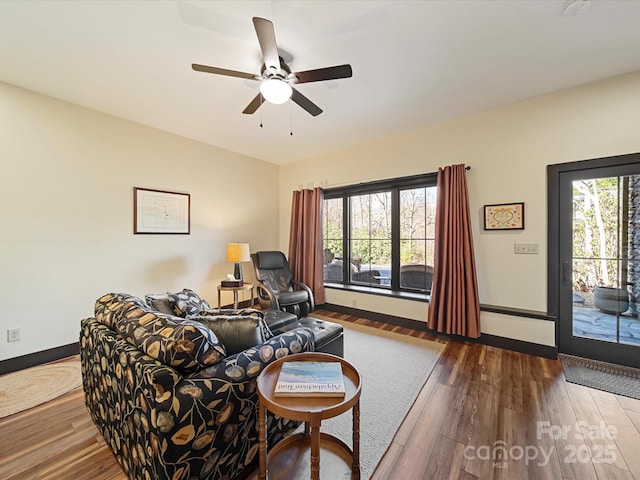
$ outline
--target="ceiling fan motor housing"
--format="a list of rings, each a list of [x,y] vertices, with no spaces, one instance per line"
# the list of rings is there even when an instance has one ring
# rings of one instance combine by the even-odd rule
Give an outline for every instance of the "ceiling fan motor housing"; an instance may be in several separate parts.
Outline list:
[[[290,67],[283,61],[282,57],[279,57],[280,61],[280,67],[279,71],[275,71],[275,69],[269,69],[264,62],[261,68],[261,76],[265,79],[271,79],[275,78],[284,81],[289,81],[296,77],[292,73]]]

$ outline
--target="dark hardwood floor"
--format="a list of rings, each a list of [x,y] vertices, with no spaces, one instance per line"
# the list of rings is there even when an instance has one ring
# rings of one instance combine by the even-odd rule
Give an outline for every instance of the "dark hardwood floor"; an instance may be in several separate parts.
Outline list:
[[[564,382],[560,362],[481,345],[451,341],[431,335],[326,311],[318,311],[324,315],[446,343],[443,354],[374,474],[372,479],[552,480],[640,480],[640,401],[610,394]],[[126,480],[125,476],[94,426],[84,406],[81,388],[46,404],[0,420],[0,479],[9,480],[25,479]]]

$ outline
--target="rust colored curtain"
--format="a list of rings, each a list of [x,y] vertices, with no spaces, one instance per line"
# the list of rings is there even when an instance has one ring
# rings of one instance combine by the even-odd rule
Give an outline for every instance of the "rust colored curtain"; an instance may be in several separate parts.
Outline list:
[[[465,165],[455,165],[439,169],[437,181],[437,201],[435,227],[435,255],[433,283],[429,305],[427,325],[431,329],[444,333],[476,338],[480,336],[480,313],[474,252],[469,209]]]
[[[302,282],[309,286],[314,295],[315,303],[319,305],[324,304],[323,255],[322,221],[323,191],[319,187],[312,190],[306,189],[293,192],[288,259],[294,279]]]

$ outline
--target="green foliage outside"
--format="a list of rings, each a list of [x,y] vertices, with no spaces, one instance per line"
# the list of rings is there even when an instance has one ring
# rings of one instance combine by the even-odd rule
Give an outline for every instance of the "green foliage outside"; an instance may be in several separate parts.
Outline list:
[[[389,192],[380,192],[371,194],[357,195],[350,198],[351,218],[351,237],[350,241],[351,257],[355,264],[391,265],[391,196]],[[400,264],[433,264],[433,241],[435,218],[435,202],[436,194],[435,187],[409,189],[400,191]],[[324,248],[329,250],[337,257],[343,257],[342,199],[327,199],[324,204],[324,219],[323,228]]]

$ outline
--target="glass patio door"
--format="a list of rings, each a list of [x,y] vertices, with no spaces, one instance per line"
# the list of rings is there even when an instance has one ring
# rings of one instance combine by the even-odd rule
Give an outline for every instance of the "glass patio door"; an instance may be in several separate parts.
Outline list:
[[[559,175],[559,210],[560,298],[558,327],[560,352],[631,366],[640,367],[640,165],[632,164],[612,167],[588,169],[564,172]]]

